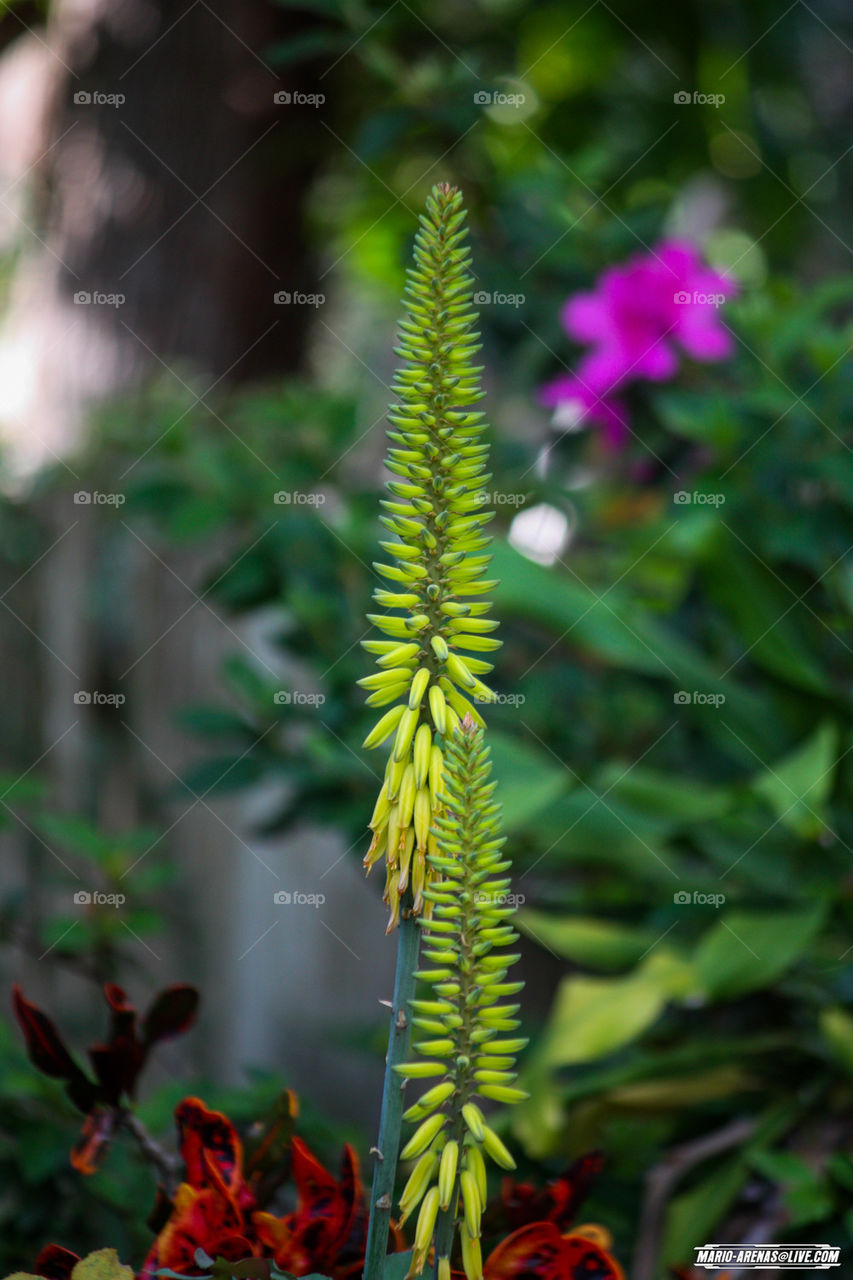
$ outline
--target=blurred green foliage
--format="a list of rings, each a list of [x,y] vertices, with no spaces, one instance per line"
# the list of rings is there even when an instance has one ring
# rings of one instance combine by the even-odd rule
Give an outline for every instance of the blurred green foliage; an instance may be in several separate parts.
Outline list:
[[[517,1109],[514,1132],[529,1159],[554,1170],[567,1155],[601,1145],[610,1157],[599,1213],[618,1226],[625,1255],[642,1216],[642,1176],[662,1150],[721,1128],[735,1115],[754,1118],[755,1137],[691,1172],[668,1208],[662,1230],[666,1260],[676,1262],[716,1229],[741,1194],[760,1211],[770,1196],[791,1199],[790,1226],[820,1222],[820,1237],[838,1241],[846,1192],[834,1160],[849,1131],[853,1053],[849,951],[851,926],[851,599],[847,551],[853,542],[849,450],[843,432],[852,394],[843,354],[851,342],[847,283],[808,293],[778,283],[750,293],[726,313],[739,338],[738,355],[723,370],[697,370],[637,401],[638,434],[621,453],[604,452],[590,436],[572,435],[554,446],[545,478],[513,440],[495,441],[495,490],[514,494],[524,470],[524,509],[543,501],[566,513],[574,535],[550,567],[529,560],[505,539],[513,516],[498,504],[497,603],[505,637],[494,685],[507,700],[490,711],[490,734],[530,941],[553,959],[554,1005],[526,1057],[530,1102]],[[361,425],[351,399],[291,385],[220,403],[227,431],[200,405],[133,471],[123,518],[150,523],[164,543],[216,541],[204,589],[215,608],[237,616],[272,605],[278,660],[258,662],[236,648],[223,673],[228,693],[220,705],[187,708],[184,723],[209,741],[210,754],[192,773],[193,787],[279,781],[281,801],[268,829],[332,820],[359,857],[374,781],[360,742],[371,721],[353,684],[364,669],[362,613],[373,576],[368,564],[376,539],[377,467],[354,468],[340,484],[338,459],[357,441]],[[136,454],[187,406],[168,398],[111,420],[92,456],[110,474],[131,445]],[[324,704],[275,701],[281,689],[320,692]],[[825,1190],[797,1196],[799,1160]],[[282,486],[324,502],[274,502]],[[260,477],[256,455],[275,473]]]
[[[504,640],[489,727],[530,945],[531,1001],[552,1002],[524,1063],[531,1099],[513,1121],[531,1175],[542,1179],[577,1152],[600,1144],[610,1160],[590,1211],[615,1228],[621,1257],[646,1230],[645,1178],[668,1151],[750,1118],[750,1136],[684,1168],[651,1238],[658,1266],[689,1260],[692,1246],[782,1213],[774,1230],[842,1243],[849,1237],[853,1114],[853,833],[851,708],[853,492],[851,352],[847,100],[842,88],[850,19],[842,8],[745,3],[571,7],[520,0],[471,5],[378,5],[302,0],[303,35],[266,54],[286,85],[289,67],[308,58],[327,97],[320,126],[288,132],[287,146],[320,148],[320,177],[309,195],[309,218],[325,256],[333,304],[317,318],[314,380],[210,396],[211,410],[169,382],[109,411],[78,470],[102,489],[131,462],[123,520],[148,523],[163,555],[180,544],[204,549],[209,567],[197,590],[229,619],[268,609],[275,658],[259,661],[235,643],[217,706],[187,707],[183,723],[209,746],[187,780],[196,790],[277,781],[280,799],[267,828],[281,832],[298,822],[331,822],[358,854],[376,783],[360,743],[371,722],[354,683],[368,668],[358,645],[373,578],[386,351],[417,207],[436,178],[460,180],[470,209],[478,282],[485,291],[524,296],[519,306],[485,305],[482,313],[497,492],[563,512],[572,536],[549,566],[525,558],[507,539],[515,507],[498,504],[497,605]],[[742,296],[724,312],[737,340],[737,357],[716,369],[687,367],[673,384],[633,391],[635,435],[622,453],[605,452],[589,435],[559,435],[537,407],[536,387],[574,361],[557,315],[565,296],[664,231],[704,233],[711,261],[739,276]],[[39,540],[14,506],[0,513],[20,540]],[[721,105],[674,102],[676,92],[724,94]],[[275,700],[293,690],[323,694],[324,704]],[[525,96],[520,107],[476,100],[498,92]],[[101,512],[105,540],[132,536]],[[276,504],[277,491],[315,498]]]

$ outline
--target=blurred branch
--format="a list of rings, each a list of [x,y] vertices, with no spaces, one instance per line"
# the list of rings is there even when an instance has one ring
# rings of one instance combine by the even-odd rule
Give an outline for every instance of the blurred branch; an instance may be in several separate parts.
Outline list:
[[[146,1158],[158,1172],[167,1195],[171,1198],[175,1191],[179,1182],[182,1162],[179,1156],[170,1154],[161,1147],[149,1132],[141,1120],[130,1111],[122,1110],[119,1114],[119,1122],[134,1138]]]
[[[695,1166],[744,1142],[755,1130],[755,1120],[740,1118],[712,1133],[672,1149],[661,1162],[651,1169],[645,1178],[645,1191],[639,1219],[638,1235],[634,1258],[634,1280],[653,1280],[657,1274],[657,1266],[665,1207],[676,1184]]]

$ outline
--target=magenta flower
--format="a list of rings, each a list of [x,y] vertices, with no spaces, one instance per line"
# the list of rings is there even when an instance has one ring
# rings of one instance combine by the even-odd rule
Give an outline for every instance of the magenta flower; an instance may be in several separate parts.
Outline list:
[[[592,348],[582,357],[573,376],[564,376],[542,388],[542,403],[552,407],[571,403],[580,414],[578,425],[599,422],[610,444],[619,444],[630,428],[624,407],[612,395],[632,380],[666,381],[679,371],[679,349],[697,361],[717,361],[732,354],[733,340],[720,318],[720,306],[737,291],[733,282],[704,264],[695,246],[670,240],[602,273],[594,292],[574,295],[565,305],[561,318],[570,337]]]

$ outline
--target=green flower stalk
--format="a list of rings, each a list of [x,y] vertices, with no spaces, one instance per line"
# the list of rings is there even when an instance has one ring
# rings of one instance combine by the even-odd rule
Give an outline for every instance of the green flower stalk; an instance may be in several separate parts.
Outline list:
[[[392,538],[380,544],[392,561],[373,566],[389,585],[375,591],[375,603],[385,611],[367,617],[387,639],[364,641],[381,671],[360,681],[370,706],[388,707],[364,742],[369,749],[391,743],[382,787],[370,823],[372,838],[365,860],[367,870],[384,857],[386,864],[385,899],[390,909],[388,932],[398,925],[403,898],[415,914],[429,913],[427,854],[438,852],[432,828],[440,810],[443,763],[442,742],[466,715],[483,724],[476,704],[493,700],[493,692],[479,679],[493,667],[483,656],[500,645],[490,634],[498,624],[487,617],[491,603],[479,599],[497,584],[486,579],[489,538],[484,529],[494,513],[484,509],[488,445],[481,440],[486,425],[482,414],[469,407],[483,397],[473,356],[479,350],[461,193],[445,183],[433,187],[415,242],[415,266],[409,269],[398,353],[407,363],[396,375],[394,390],[398,400],[388,413],[391,443],[385,465],[393,475],[382,519]]]
[[[478,1100],[515,1103],[528,1096],[515,1086],[515,1056],[527,1043],[516,1035],[518,1006],[505,1001],[523,988],[523,983],[507,981],[508,970],[520,957],[506,951],[519,937],[509,922],[516,908],[506,902],[509,862],[501,857],[500,807],[494,800],[489,751],[484,745],[482,731],[469,715],[447,740],[441,811],[435,820],[436,850],[428,855],[434,877],[423,893],[433,907],[433,917],[420,919],[428,968],[416,975],[432,988],[429,998],[412,1000],[413,1025],[424,1037],[413,1045],[419,1059],[394,1068],[403,1078],[430,1080],[420,1099],[402,1117],[419,1125],[400,1155],[417,1161],[399,1200],[402,1223],[420,1204],[410,1277],[422,1272],[434,1234],[436,1238],[436,1273],[440,1280],[449,1275],[453,1228],[458,1218],[463,1266],[469,1280],[481,1280],[480,1223],[486,1200],[486,1156],[505,1170],[515,1168],[511,1155],[484,1117]]]

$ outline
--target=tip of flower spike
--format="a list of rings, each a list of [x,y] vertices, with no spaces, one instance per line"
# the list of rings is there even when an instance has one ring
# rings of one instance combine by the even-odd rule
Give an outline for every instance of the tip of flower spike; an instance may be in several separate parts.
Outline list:
[[[473,717],[470,712],[466,712],[460,724],[460,729],[467,735],[473,734],[477,729],[477,725]]]
[[[441,193],[443,195],[450,195],[455,194],[457,190],[456,186],[448,182],[444,181],[436,184],[435,188],[437,192]]]

